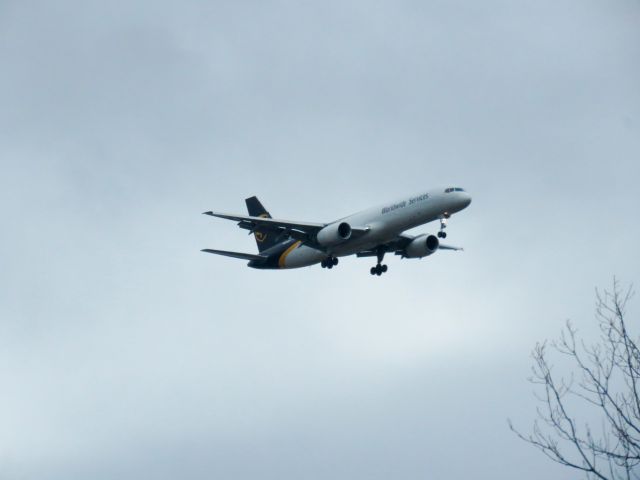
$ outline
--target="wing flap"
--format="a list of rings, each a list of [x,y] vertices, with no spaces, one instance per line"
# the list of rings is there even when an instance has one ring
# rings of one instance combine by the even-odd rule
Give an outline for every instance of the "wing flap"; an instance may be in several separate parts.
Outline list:
[[[373,257],[377,256],[377,252],[373,250],[365,250],[367,251],[363,251],[356,253],[357,258],[358,257]]]

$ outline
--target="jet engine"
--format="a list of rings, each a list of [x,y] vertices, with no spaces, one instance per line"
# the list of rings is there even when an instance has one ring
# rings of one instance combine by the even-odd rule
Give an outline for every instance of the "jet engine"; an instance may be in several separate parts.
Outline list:
[[[336,222],[321,229],[317,234],[316,241],[322,246],[326,247],[336,245],[345,241],[351,237],[351,226],[345,222]]]
[[[408,244],[404,251],[404,256],[408,258],[421,258],[433,254],[439,247],[439,241],[436,236],[424,234],[416,237]]]

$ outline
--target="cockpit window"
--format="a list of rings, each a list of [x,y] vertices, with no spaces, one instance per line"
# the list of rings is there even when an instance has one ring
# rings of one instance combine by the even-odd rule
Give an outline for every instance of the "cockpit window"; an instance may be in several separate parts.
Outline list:
[[[445,193],[449,193],[453,191],[455,189],[451,188],[446,188],[445,191]]]
[[[445,189],[445,193],[458,192],[462,192],[466,191],[462,188],[456,187],[450,187]]]

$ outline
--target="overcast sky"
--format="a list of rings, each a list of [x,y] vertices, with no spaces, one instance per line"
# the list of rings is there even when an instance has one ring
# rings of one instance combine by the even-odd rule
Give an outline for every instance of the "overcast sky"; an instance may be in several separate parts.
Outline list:
[[[623,283],[638,282],[640,231],[640,4],[637,0],[335,1],[28,2],[0,0],[0,214],[0,478],[5,479],[429,479],[567,479],[576,477],[518,440],[507,428],[508,417],[525,431],[534,419],[536,404],[527,378],[536,341],[556,337],[568,317],[587,335],[593,323],[594,287],[608,287],[614,273]],[[470,207],[450,220],[448,242],[465,247],[465,252],[441,252],[420,261],[388,258],[389,272],[380,278],[369,275],[372,259],[344,258],[334,270],[255,271],[238,260],[200,253],[204,247],[255,252],[255,241],[232,223],[200,215],[210,209],[244,213],[244,198],[256,194],[276,217],[322,222],[404,195],[447,184],[465,187],[474,198]],[[436,232],[435,223],[415,232]]]

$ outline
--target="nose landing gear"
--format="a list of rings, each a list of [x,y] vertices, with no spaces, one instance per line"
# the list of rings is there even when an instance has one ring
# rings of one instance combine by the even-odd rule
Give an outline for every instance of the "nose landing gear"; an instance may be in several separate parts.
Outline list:
[[[331,256],[328,257],[321,261],[321,264],[322,268],[326,268],[331,269],[335,266],[338,265],[339,261],[337,257]]]
[[[444,215],[440,217],[440,231],[436,235],[440,238],[446,238],[447,234],[444,230],[447,226],[447,219],[448,219],[450,215],[445,213]]]

